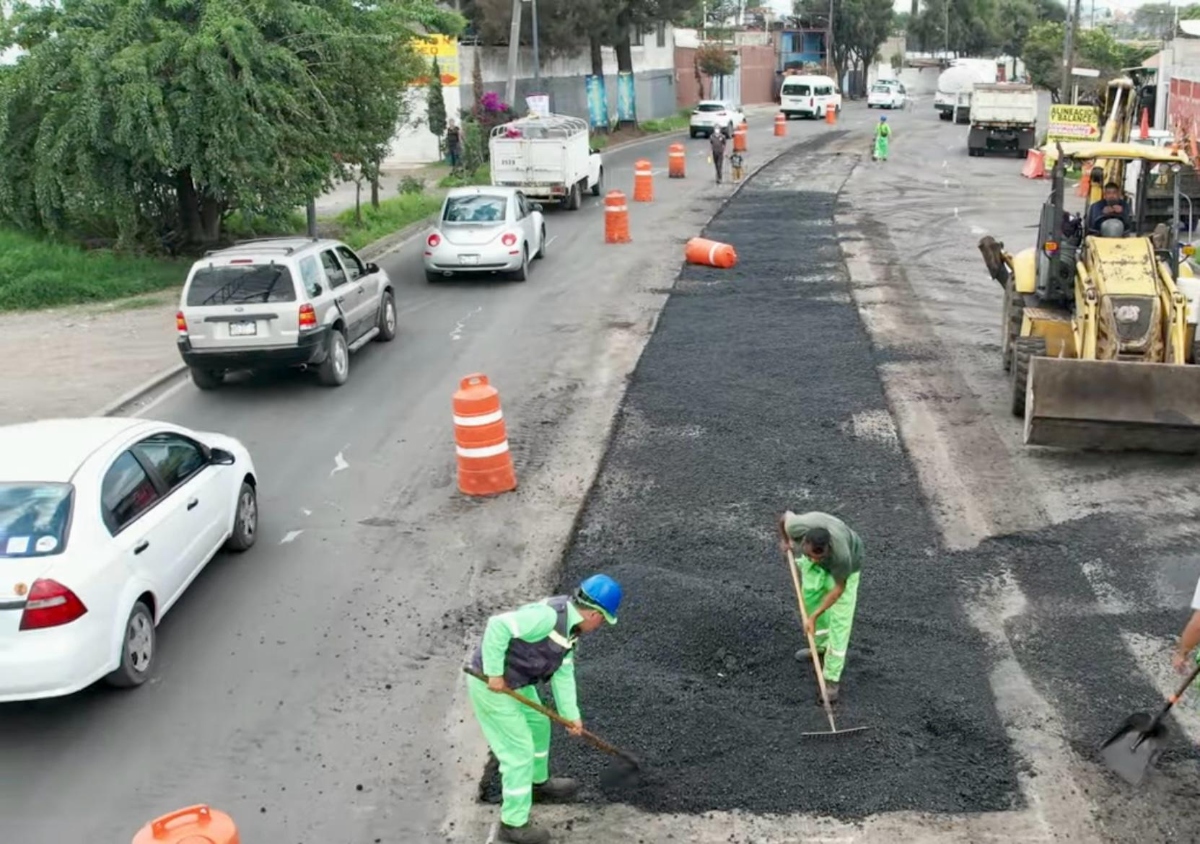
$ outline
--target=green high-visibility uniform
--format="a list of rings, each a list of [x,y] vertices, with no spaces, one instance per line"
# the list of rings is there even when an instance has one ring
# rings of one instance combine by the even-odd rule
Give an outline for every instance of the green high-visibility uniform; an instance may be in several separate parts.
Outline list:
[[[470,701],[488,744],[499,763],[502,787],[501,821],[508,826],[523,826],[528,822],[532,801],[532,785],[548,781],[551,726],[548,718],[504,694],[491,692],[484,683],[469,676],[467,682]],[[489,619],[482,641],[483,673],[491,678],[505,674],[505,658],[510,641],[515,637],[531,643],[547,639],[555,629],[558,613],[545,603],[533,603]],[[558,713],[568,720],[580,720],[575,682],[573,645],[550,681]],[[568,626],[573,629],[584,620],[571,602],[567,607]],[[530,685],[515,691],[530,700],[540,702],[536,686]]]
[[[881,160],[886,160],[888,156],[891,130],[887,123],[881,122],[877,126],[875,139],[874,152],[874,157]]]
[[[784,528],[795,543],[800,544],[810,529],[825,528],[832,538],[825,559],[818,564],[799,553],[796,562],[801,574],[805,611],[811,616],[837,584],[846,584],[841,597],[816,620],[815,639],[818,651],[824,654],[824,677],[829,682],[838,683],[844,669],[856,605],[860,573],[864,550],[861,538],[839,518],[820,512],[797,514],[789,512],[785,515]]]

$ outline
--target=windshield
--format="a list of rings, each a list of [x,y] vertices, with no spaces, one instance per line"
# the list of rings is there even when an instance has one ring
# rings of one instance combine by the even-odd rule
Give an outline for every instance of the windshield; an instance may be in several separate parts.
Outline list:
[[[506,220],[507,198],[502,196],[488,195],[470,195],[448,198],[443,215],[443,221],[448,222],[473,223],[487,223]]]
[[[63,550],[70,515],[73,487],[65,483],[0,483],[0,558],[37,557],[59,553]]]
[[[795,84],[793,85],[785,85],[783,89],[783,94],[791,96],[810,96],[810,86],[805,84]]]
[[[218,267],[210,266],[197,270],[187,293],[187,305],[192,307],[231,304],[290,302],[297,301],[291,274],[286,266],[277,264],[262,265],[235,265]]]
[[[720,112],[726,110],[726,106],[720,103],[702,103],[697,106],[697,112]]]
[[[882,84],[877,84],[871,87],[871,93],[890,93],[891,90],[889,86]]]

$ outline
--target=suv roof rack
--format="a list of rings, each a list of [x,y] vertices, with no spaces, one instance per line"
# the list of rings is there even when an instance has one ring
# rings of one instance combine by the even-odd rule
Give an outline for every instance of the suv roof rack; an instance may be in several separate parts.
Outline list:
[[[220,252],[242,246],[256,244],[270,244],[275,242],[303,240],[309,243],[315,243],[320,241],[321,237],[312,237],[297,235],[288,235],[257,238],[236,241],[228,246],[205,250],[204,257],[208,257]],[[283,247],[278,245],[273,248],[278,249],[282,248],[285,255],[290,255],[301,247],[295,246]]]

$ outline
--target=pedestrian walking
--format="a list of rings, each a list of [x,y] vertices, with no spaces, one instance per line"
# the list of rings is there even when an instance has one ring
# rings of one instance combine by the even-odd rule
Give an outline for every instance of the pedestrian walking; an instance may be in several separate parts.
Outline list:
[[[1173,666],[1179,673],[1186,674],[1190,669],[1187,663],[1190,657],[1194,656],[1195,662],[1200,662],[1200,652],[1197,652],[1197,648],[1200,644],[1200,582],[1199,580],[1191,603],[1192,615],[1181,633],[1180,640],[1172,659]]]
[[[809,630],[815,638],[830,702],[837,701],[855,612],[864,549],[860,536],[837,517],[821,512],[798,514],[786,511],[780,520],[781,545],[787,551],[795,541],[800,544],[801,553],[795,560],[800,572]],[[801,661],[809,659],[806,647],[794,654]]]
[[[718,129],[712,132],[709,139],[711,147],[711,158],[715,168],[716,176],[716,181],[718,184],[722,183],[723,163],[727,140],[726,136],[723,130]]]
[[[876,131],[872,159],[886,161],[888,156],[891,131],[886,116],[881,116]]]
[[[445,141],[450,160],[452,170],[457,170],[460,165],[461,157],[462,139],[461,130],[452,118],[448,123]]]
[[[554,596],[490,618],[470,662],[471,669],[488,677],[487,685],[472,676],[467,678],[469,698],[483,734],[499,764],[502,792],[501,823],[497,840],[519,844],[548,844],[549,833],[529,823],[532,802],[544,800],[567,800],[573,798],[579,787],[574,779],[549,777],[550,719],[500,692],[507,687],[533,702],[541,702],[535,684],[549,682],[559,714],[574,724],[571,734],[578,735],[583,726],[576,696],[574,646],[579,635],[597,630],[603,623],[616,624],[623,591],[610,577],[600,574],[585,579],[573,596]]]

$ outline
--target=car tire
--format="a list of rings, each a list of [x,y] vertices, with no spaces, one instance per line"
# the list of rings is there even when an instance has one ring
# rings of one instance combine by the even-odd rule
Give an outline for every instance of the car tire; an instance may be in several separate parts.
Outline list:
[[[224,380],[224,373],[219,371],[202,369],[194,366],[189,368],[191,378],[196,387],[203,391],[208,391],[215,390],[221,387]]]
[[[591,188],[591,192],[593,196],[598,197],[602,195],[603,189],[603,180],[604,172],[602,166],[599,171],[597,181]]]
[[[699,136],[698,135],[697,131],[693,129],[689,129],[689,134],[691,139],[695,139]]]
[[[149,677],[154,664],[156,643],[156,633],[153,615],[144,602],[138,601],[134,605],[123,628],[119,667],[105,677],[105,681],[111,686],[118,688],[132,688],[142,685]]]
[[[568,210],[577,211],[582,207],[582,191],[580,185],[577,183],[572,186],[566,205]]]
[[[235,517],[231,534],[225,544],[226,550],[236,553],[244,552],[254,545],[257,537],[258,515],[258,508],[255,487],[246,481],[242,481],[235,506]]]
[[[426,281],[431,284],[437,283],[443,280],[445,277],[442,273],[429,270],[425,270]]]
[[[529,264],[528,245],[522,246],[522,263],[519,269],[512,272],[511,277],[514,281],[518,281],[523,282],[527,280],[529,272]]]
[[[391,342],[396,336],[398,323],[393,292],[385,291],[381,301],[378,326],[379,332],[375,339],[381,342]]]
[[[534,258],[539,260],[544,259],[546,255],[547,245],[544,225],[541,229],[540,242],[540,248]]]
[[[341,386],[348,380],[349,368],[349,351],[345,336],[340,330],[334,329],[329,336],[326,358],[319,366],[317,372],[320,382],[326,386]]]

